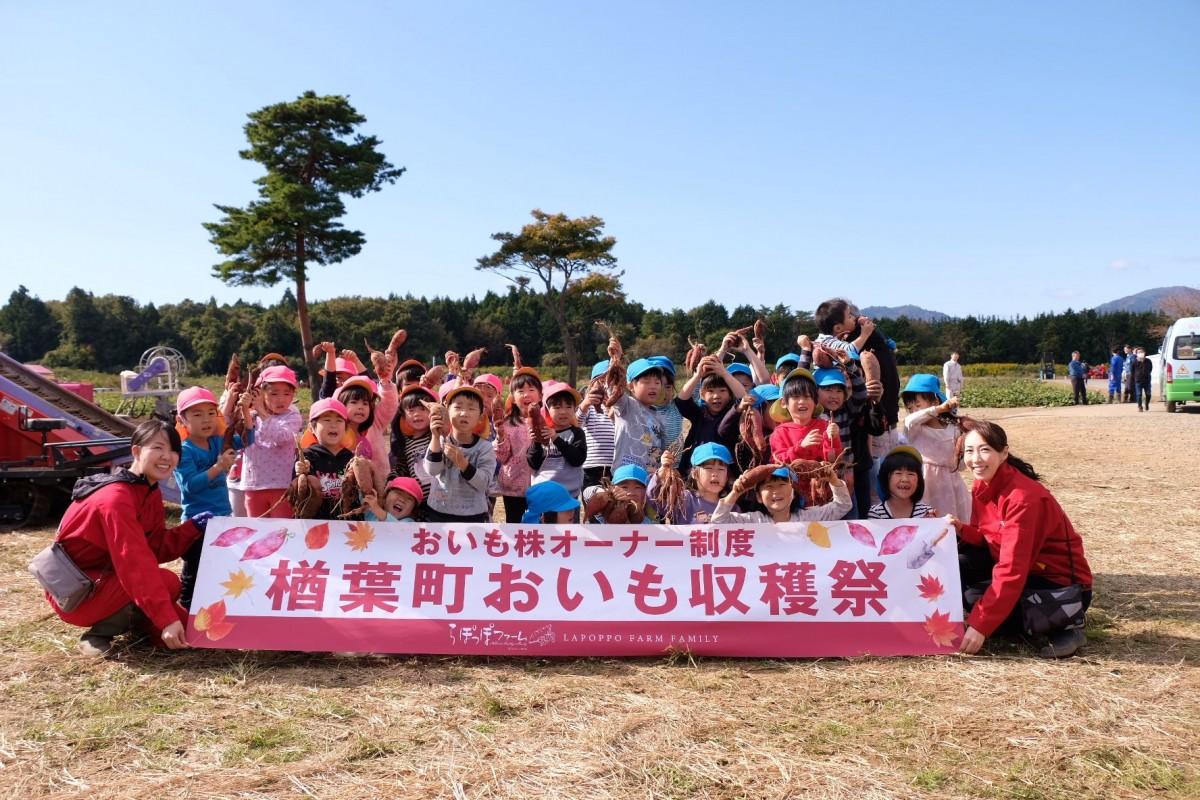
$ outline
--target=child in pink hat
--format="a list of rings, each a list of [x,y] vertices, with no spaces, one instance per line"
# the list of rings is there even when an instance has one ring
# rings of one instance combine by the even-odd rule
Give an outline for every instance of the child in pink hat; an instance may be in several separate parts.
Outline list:
[[[256,386],[254,405],[255,410],[254,439],[243,455],[240,488],[244,494],[247,515],[255,517],[290,518],[293,510],[282,499],[292,478],[295,461],[296,435],[303,429],[303,420],[294,402],[297,385],[295,373],[287,366],[271,366],[261,373]]]
[[[241,436],[232,436],[231,446],[226,446],[224,434],[225,427],[215,395],[205,387],[193,386],[179,393],[176,404],[178,418],[186,433],[174,476],[180,491],[183,510],[182,520],[186,521],[206,512],[215,516],[230,516],[232,512],[226,481],[229,470],[243,444]],[[200,559],[203,541],[202,536],[183,554],[182,585],[180,601],[185,607],[190,607]],[[237,411],[247,423],[247,440],[253,441],[249,404],[251,398],[247,396]]]
[[[363,518],[368,521],[413,522],[415,510],[424,499],[424,493],[417,479],[402,476],[394,478],[387,483],[382,505],[378,501],[376,492],[365,492],[363,496],[363,505],[367,508]]]
[[[344,447],[342,441],[348,421],[348,412],[344,404],[335,399],[329,398],[315,402],[309,412],[309,423],[318,442],[303,450],[303,458],[296,461],[294,470],[299,480],[307,480],[311,489],[321,497],[321,503],[308,518],[327,519],[336,519],[336,507],[341,498],[344,474],[354,455],[352,451]]]

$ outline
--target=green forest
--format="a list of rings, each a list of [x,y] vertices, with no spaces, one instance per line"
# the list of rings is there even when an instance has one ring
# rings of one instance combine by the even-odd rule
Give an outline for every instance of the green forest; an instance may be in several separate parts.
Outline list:
[[[296,299],[289,289],[275,305],[186,301],[158,306],[121,295],[96,295],[75,287],[61,300],[44,301],[20,286],[0,309],[0,347],[18,360],[56,367],[110,371],[132,368],[146,349],[161,344],[179,349],[197,374],[221,374],[234,351],[251,357],[274,351],[302,363]],[[432,361],[448,350],[462,352],[486,345],[485,364],[509,364],[506,342],[518,345],[527,363],[559,367],[565,363],[558,324],[545,311],[544,297],[528,288],[514,286],[506,293],[489,292],[480,298],[342,297],[309,303],[314,337],[364,352],[364,341],[382,348],[398,327],[409,331],[405,355]],[[1036,363],[1048,352],[1061,364],[1077,348],[1090,363],[1101,363],[1114,344],[1141,344],[1154,353],[1167,319],[1158,313],[1067,312],[1009,319],[968,317],[933,323],[903,318],[879,321],[882,332],[896,342],[900,363],[937,365],[956,349],[965,362]],[[767,349],[772,357],[795,348],[796,335],[815,332],[810,310],[797,310],[785,305],[727,308],[714,300],[690,309],[654,310],[626,298],[616,278],[596,275],[584,291],[570,293],[568,320],[571,334],[585,365],[604,357],[604,338],[593,322],[603,320],[614,327],[632,358],[659,352],[681,360],[690,336],[716,347],[724,333],[762,317],[767,325]]]

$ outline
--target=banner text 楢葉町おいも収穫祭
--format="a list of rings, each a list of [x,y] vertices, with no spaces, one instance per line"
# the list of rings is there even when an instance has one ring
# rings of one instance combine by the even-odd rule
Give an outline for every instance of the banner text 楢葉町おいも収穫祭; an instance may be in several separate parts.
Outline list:
[[[956,542],[943,519],[875,520],[749,525],[522,525],[361,522],[218,518],[209,523],[188,630],[189,643],[198,647],[284,650],[554,656],[646,656],[676,649],[703,655],[770,657],[817,657],[954,653],[963,631]]]

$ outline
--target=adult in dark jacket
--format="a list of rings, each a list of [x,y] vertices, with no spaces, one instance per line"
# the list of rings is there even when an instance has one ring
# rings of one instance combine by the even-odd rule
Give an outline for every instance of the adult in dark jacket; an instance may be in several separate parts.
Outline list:
[[[1151,387],[1151,382],[1153,363],[1148,359],[1144,348],[1138,347],[1136,351],[1136,360],[1132,363],[1131,374],[1131,379],[1134,386],[1134,392],[1137,400],[1139,411],[1148,411],[1150,407]]]
[[[71,612],[61,610],[47,592],[47,599],[62,621],[89,629],[80,637],[79,650],[88,656],[103,656],[111,650],[112,638],[135,628],[147,633],[155,642],[174,650],[187,647],[184,634],[187,613],[178,603],[181,587],[177,573],[159,566],[179,558],[202,534],[211,514],[201,514],[176,528],[167,528],[159,481],[169,478],[179,460],[181,445],[178,433],[166,422],[154,420],[140,424],[131,438],[132,465],[113,474],[92,476],[77,482],[56,538],[76,565],[96,583],[92,594]]]
[[[1059,503],[1039,480],[1033,467],[1010,453],[1004,429],[994,423],[964,417],[964,462],[974,475],[970,523],[951,518],[960,539],[960,564],[965,597],[972,600],[961,650],[969,655],[978,652],[986,638],[1002,627],[1019,629],[1021,596],[1028,590],[1053,589],[1079,583],[1083,590],[1083,609],[1091,605],[1092,576],[1080,538]],[[1049,643],[1040,653],[1045,657],[1064,657],[1072,655],[1086,642],[1082,628],[1070,628],[1051,633]]]

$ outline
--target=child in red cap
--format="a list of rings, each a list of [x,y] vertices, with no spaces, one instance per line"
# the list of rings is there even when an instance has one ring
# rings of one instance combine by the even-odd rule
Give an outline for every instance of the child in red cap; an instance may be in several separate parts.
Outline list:
[[[247,515],[254,517],[290,518],[293,510],[282,499],[292,478],[295,461],[296,436],[303,429],[303,421],[299,411],[293,403],[297,386],[296,374],[286,366],[270,366],[261,373],[254,395],[255,417],[253,429],[253,441],[244,452],[242,462],[241,488],[244,493]]]

